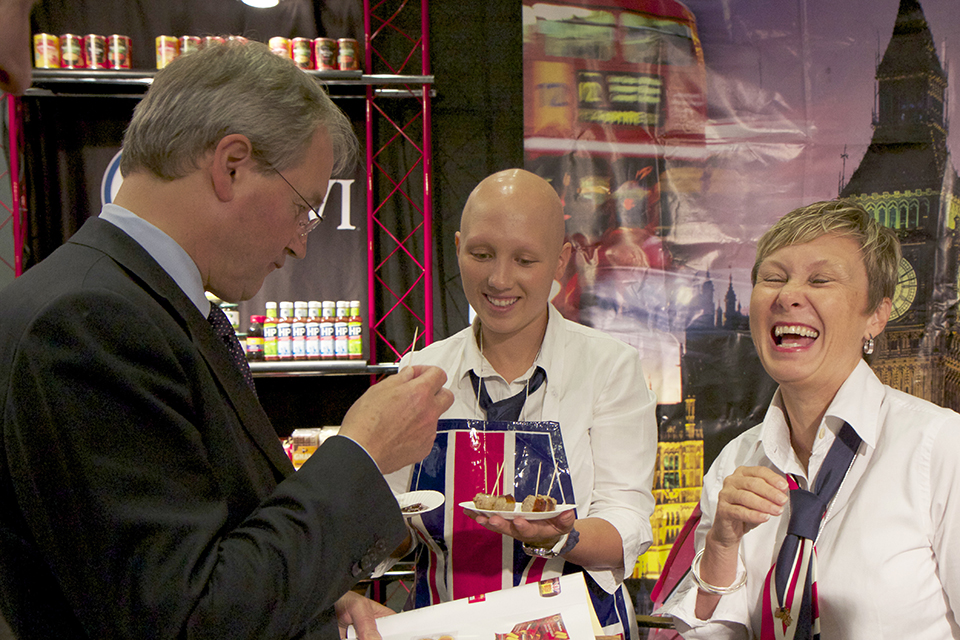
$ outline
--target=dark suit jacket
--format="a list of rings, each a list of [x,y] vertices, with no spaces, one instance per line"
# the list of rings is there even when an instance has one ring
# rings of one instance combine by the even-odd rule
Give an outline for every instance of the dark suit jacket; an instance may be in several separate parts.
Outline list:
[[[406,531],[397,504],[372,460],[350,439],[333,437],[295,474],[268,419],[207,322],[176,284],[137,243],[108,222],[92,218],[71,240],[0,293],[0,393],[4,399],[0,447],[0,601],[4,615],[20,638],[338,638],[332,604],[403,540]]]

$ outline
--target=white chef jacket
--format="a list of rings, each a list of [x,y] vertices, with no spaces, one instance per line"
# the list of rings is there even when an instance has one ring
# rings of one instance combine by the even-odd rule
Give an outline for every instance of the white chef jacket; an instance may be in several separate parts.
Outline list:
[[[866,363],[861,361],[839,390],[827,410],[816,439],[806,475],[792,448],[778,389],[762,423],[733,440],[723,450],[705,477],[701,505],[703,516],[696,533],[696,546],[700,549],[713,520],[723,480],[739,466],[763,466],[802,477],[801,488],[811,488],[827,452],[845,420],[864,440],[852,465],[827,511],[816,546],[821,637],[827,640],[869,640],[914,638],[932,640],[960,637],[955,613],[960,597],[960,415],[882,384]],[[741,557],[747,568],[746,586],[732,595],[723,596],[710,620],[702,622],[694,616],[697,588],[689,574],[658,613],[673,616],[684,639],[760,638],[763,581],[775,560],[789,520],[789,504],[782,514],[748,532],[741,541]]]
[[[519,419],[523,421],[555,421],[559,422],[578,506],[578,517],[600,517],[614,526],[622,537],[624,564],[627,576],[652,539],[650,520],[655,504],[651,491],[657,446],[656,397],[646,384],[637,350],[600,331],[566,320],[551,304],[545,336],[533,367],[510,386],[480,354],[476,338],[477,324],[402,359],[400,368],[413,364],[438,366],[448,374],[446,386],[454,393],[454,404],[441,418],[485,419],[468,373],[472,370],[482,377],[493,402],[521,391],[537,366],[543,367],[547,375],[546,382],[528,398]],[[600,587],[612,594],[625,577],[623,571],[588,571]],[[386,476],[391,488],[397,493],[409,490],[413,466]]]

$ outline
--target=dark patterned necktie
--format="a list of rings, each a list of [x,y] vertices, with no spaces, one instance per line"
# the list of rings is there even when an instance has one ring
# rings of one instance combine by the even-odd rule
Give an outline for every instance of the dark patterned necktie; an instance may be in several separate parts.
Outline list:
[[[211,309],[207,319],[226,348],[232,360],[256,396],[256,390],[254,380],[248,363],[235,331],[226,315],[217,305],[211,304]]]
[[[861,439],[851,426],[845,422],[826,456],[817,476],[814,492],[801,489],[793,476],[789,476],[791,514],[786,535],[779,551],[775,565],[770,569],[764,584],[761,640],[814,640],[819,639],[819,610],[816,585],[816,552],[814,544],[828,506],[838,490],[858,450]]]
[[[492,402],[483,382],[471,369],[470,374],[475,394],[479,395],[479,405],[486,412],[487,421],[505,421],[512,422],[518,420],[527,396],[534,393],[543,383],[546,379],[546,374],[544,368],[538,366],[523,390],[513,396],[497,402]]]

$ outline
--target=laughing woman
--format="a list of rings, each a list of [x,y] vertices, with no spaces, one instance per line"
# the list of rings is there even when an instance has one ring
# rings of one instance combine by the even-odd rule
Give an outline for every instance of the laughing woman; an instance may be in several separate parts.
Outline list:
[[[759,240],[749,314],[751,333],[764,368],[780,384],[763,421],[726,446],[704,479],[696,557],[689,575],[660,612],[673,616],[684,638],[808,638],[843,639],[916,638],[935,639],[960,638],[956,615],[960,597],[960,415],[883,385],[861,356],[870,353],[889,316],[901,254],[896,237],[853,201],[818,202],[787,214]]]

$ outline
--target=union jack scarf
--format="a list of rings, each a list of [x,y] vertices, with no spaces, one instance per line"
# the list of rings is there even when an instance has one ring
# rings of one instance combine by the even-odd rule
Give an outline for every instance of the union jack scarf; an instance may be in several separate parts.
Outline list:
[[[828,506],[838,490],[856,455],[861,439],[851,426],[845,422],[824,460],[816,479],[814,492],[801,489],[795,476],[788,475],[791,511],[787,534],[780,548],[776,562],[767,574],[764,585],[761,636],[762,640],[819,640],[820,635],[815,542]]]

